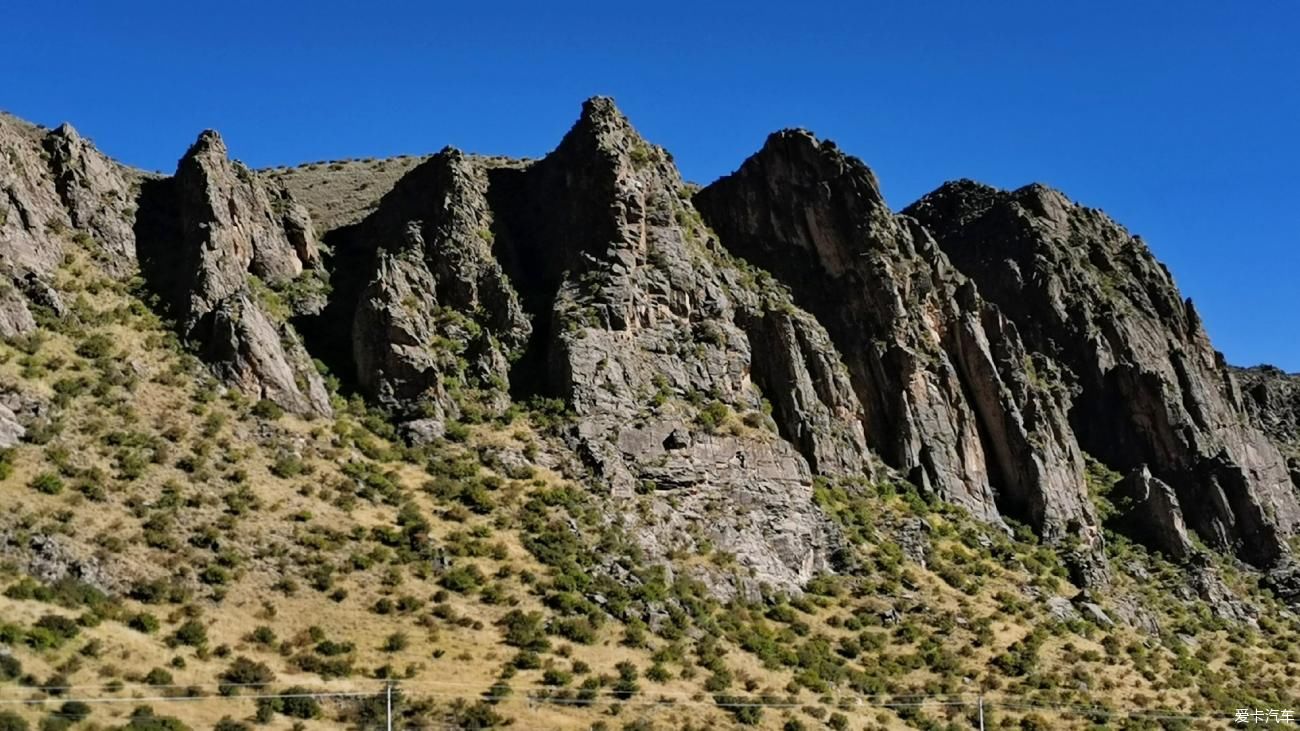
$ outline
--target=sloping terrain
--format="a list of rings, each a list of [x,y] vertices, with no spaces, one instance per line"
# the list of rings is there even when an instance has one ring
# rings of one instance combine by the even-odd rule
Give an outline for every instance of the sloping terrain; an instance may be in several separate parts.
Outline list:
[[[204,131],[170,177],[141,175],[104,157],[67,125],[51,132],[0,116],[0,473],[6,509],[0,517],[0,722],[15,728],[383,728],[389,699],[399,728],[967,728],[978,718],[995,727],[1221,727],[1236,708],[1296,708],[1299,575],[1292,558],[1298,519],[1290,381],[1279,374],[1230,371],[1146,245],[1101,215],[1037,185],[1013,192],[954,182],[895,215],[864,163],[803,131],[779,132],[735,173],[699,191],[683,183],[666,152],[643,139],[608,99],[593,99],[551,155],[529,162],[446,150],[426,157],[253,171],[232,160],[219,134]]]

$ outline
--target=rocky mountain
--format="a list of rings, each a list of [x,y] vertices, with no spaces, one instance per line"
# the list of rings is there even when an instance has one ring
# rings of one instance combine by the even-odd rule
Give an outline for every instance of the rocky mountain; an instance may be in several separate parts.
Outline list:
[[[1071,401],[1071,423],[1082,446],[1101,461],[1122,472],[1145,469],[1174,488],[1188,524],[1212,547],[1234,551],[1245,560],[1265,568],[1284,562],[1300,515],[1300,503],[1278,448],[1250,423],[1240,392],[1220,354],[1213,349],[1192,303],[1180,296],[1167,269],[1156,261],[1145,244],[1099,212],[1073,203],[1060,193],[1036,184],[1008,193],[967,181],[947,184],[905,210],[933,231],[943,250],[1022,331],[1034,350],[1060,365]]]
[[[214,556],[168,573],[105,554],[103,540],[34,532],[36,516],[0,526],[0,546],[21,572],[46,584],[74,580],[135,602],[150,580],[207,592],[230,570],[287,572],[294,555],[323,599],[343,566],[369,566],[364,542],[379,541],[396,581],[487,584],[485,573],[460,577],[450,557],[483,556],[452,523],[485,516],[476,530],[515,530],[519,552],[554,573],[548,589],[519,578],[518,590],[536,594],[550,633],[575,639],[611,618],[631,634],[653,630],[668,646],[715,632],[709,607],[782,606],[793,596],[865,596],[870,582],[922,615],[926,585],[979,598],[985,564],[957,571],[967,552],[1000,551],[1011,575],[1028,575],[1053,620],[1158,636],[1198,608],[1268,632],[1295,620],[1291,610],[1244,586],[1261,581],[1284,600],[1300,598],[1292,547],[1300,522],[1300,380],[1272,369],[1231,369],[1214,349],[1194,309],[1144,243],[1102,214],[1038,184],[1007,192],[965,180],[946,184],[896,214],[866,164],[802,129],[777,132],[732,174],[702,188],[684,183],[667,151],[645,140],[609,99],[596,97],[553,151],[535,161],[482,156],[447,148],[429,157],[256,172],[234,160],[217,132],[203,131],[170,176],[145,174],[110,160],[68,125],[49,131],[0,115],[0,328],[14,369],[0,371],[0,447],[13,450],[44,501],[74,479],[82,496],[140,522],[147,548]],[[261,492],[307,516],[286,535],[276,526],[237,540],[233,521]],[[1142,605],[1153,565],[1166,568],[1183,608],[1158,617]],[[813,661],[768,650],[734,636],[770,670]],[[189,428],[218,439],[177,460],[169,454]],[[160,406],[193,385],[191,416]],[[870,690],[867,670],[842,671],[835,683]],[[544,646],[509,629],[505,644],[536,654]],[[943,581],[894,576],[902,560]],[[413,464],[426,472],[420,492],[402,487]],[[320,479],[280,494],[308,465]],[[310,526],[315,510],[335,511],[334,528]],[[356,542],[351,559],[331,558],[331,544]],[[191,532],[186,549],[164,536],[181,526]],[[98,402],[82,413],[71,406],[86,389]],[[502,543],[500,585],[515,579]],[[827,692],[805,675],[788,687]],[[827,581],[859,582],[835,594],[824,594]],[[207,596],[212,613],[223,610],[224,590]],[[225,518],[202,512],[210,500],[225,504]],[[352,514],[358,497],[371,503],[365,519]],[[209,381],[229,406],[210,406]]]

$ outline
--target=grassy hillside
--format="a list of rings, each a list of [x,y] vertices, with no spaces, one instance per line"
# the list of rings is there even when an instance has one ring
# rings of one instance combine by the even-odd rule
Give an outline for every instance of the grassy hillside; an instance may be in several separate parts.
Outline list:
[[[220,387],[129,284],[113,283],[79,254],[68,259],[57,282],[69,312],[44,314],[40,334],[0,345],[0,383],[49,404],[49,418],[3,456],[0,599],[0,729],[30,728],[382,728],[386,687],[396,687],[397,728],[825,728],[971,728],[980,695],[991,728],[1218,728],[1236,707],[1298,708],[1300,621],[1231,566],[1218,567],[1230,586],[1260,608],[1254,623],[1223,620],[1189,589],[1184,571],[1113,535],[1108,537],[1116,586],[1096,616],[1067,602],[1077,594],[1055,552],[1037,545],[1027,530],[1010,537],[894,483],[818,483],[818,498],[850,539],[849,571],[815,581],[804,595],[719,604],[689,577],[695,563],[731,568],[734,558],[715,551],[675,557],[672,567],[648,566],[559,438],[566,415],[542,402],[490,422],[457,424],[433,447],[407,448],[361,400],[336,394],[337,420],[304,421]],[[1125,613],[1157,620],[1159,633],[1110,622]],[[1113,476],[1096,472],[1098,494]]]

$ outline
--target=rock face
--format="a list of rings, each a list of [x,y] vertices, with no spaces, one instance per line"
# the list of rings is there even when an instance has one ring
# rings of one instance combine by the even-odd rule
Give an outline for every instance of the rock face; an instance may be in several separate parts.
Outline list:
[[[50,276],[62,260],[64,240],[59,234],[66,232],[70,225],[68,214],[61,202],[43,155],[42,134],[38,129],[7,116],[0,114],[0,260],[9,271],[22,274],[33,272],[40,276]]]
[[[517,296],[492,254],[492,215],[486,200],[487,178],[485,164],[448,148],[408,173],[382,201],[380,207],[359,225],[356,237],[375,251],[373,270],[359,298],[352,324],[352,354],[361,388],[384,404],[405,413],[424,411],[437,415],[458,415],[462,408],[480,407],[497,414],[508,405],[506,389],[510,360],[522,350],[532,330]]]
[[[119,276],[129,273],[135,266],[134,194],[119,165],[110,160],[88,143],[69,124],[63,124],[45,137],[43,142],[56,190],[68,213],[71,225],[90,235],[90,241],[107,269]]]
[[[1096,522],[1082,486],[1082,455],[1065,420],[1063,405],[1047,370],[1035,377],[1014,326],[959,273],[915,220],[893,216],[881,197],[874,175],[865,165],[801,130],[777,133],[735,173],[699,191],[694,200],[727,249],[767,271],[792,291],[795,302],[822,321],[847,364],[868,444],[889,464],[905,473],[915,483],[996,523],[1005,514],[1030,524],[1044,536],[1055,539],[1074,534],[1092,541]]]
[[[287,409],[302,414],[327,414],[331,411],[327,392],[304,347],[288,323],[276,321],[263,307],[249,281],[252,274],[267,286],[285,285],[302,273],[304,264],[261,182],[246,168],[229,160],[224,143],[216,132],[206,131],[180,161],[170,189],[157,205],[173,204],[175,223],[157,230],[176,236],[166,261],[152,268],[155,286],[168,296],[188,338],[199,344],[202,354],[222,376],[257,398],[269,399]],[[168,246],[168,240],[146,245],[148,251]],[[154,214],[165,218],[170,211]]]
[[[62,259],[69,225],[68,215],[61,202],[44,159],[40,129],[0,113],[0,337],[11,337],[32,331],[37,327],[25,293],[29,279],[49,279]]]
[[[1300,467],[1300,374],[1290,374],[1271,366],[1233,369],[1233,374],[1240,384],[1245,404],[1253,422],[1290,458],[1294,475]]]
[[[1271,566],[1286,554],[1285,539],[1295,532],[1300,509],[1281,454],[1247,419],[1239,394],[1221,357],[1213,349],[1192,304],[1181,299],[1168,271],[1154,259],[1144,243],[1097,211],[1076,205],[1057,192],[1035,184],[1009,193],[964,180],[943,186],[904,211],[932,231],[944,252],[1017,327],[1031,350],[1060,365],[1070,396],[1070,422],[1083,448],[1113,468],[1126,472],[1146,464],[1154,476],[1173,487],[1189,524],[1210,545],[1236,552],[1241,558],[1261,566]]]
[[[1121,520],[1125,533],[1139,537],[1144,544],[1163,553],[1173,560],[1182,561],[1188,558],[1194,549],[1187,533],[1183,513],[1175,491],[1168,485],[1153,476],[1145,465],[1130,473],[1116,485],[1115,494],[1122,508]]]
[[[496,247],[533,320],[533,338],[512,375],[512,386],[563,398],[578,416],[573,445],[619,501],[640,492],[651,495],[654,516],[633,531],[654,556],[693,546],[691,525],[701,528],[721,550],[735,554],[743,572],[739,579],[712,582],[720,593],[764,584],[790,590],[828,567],[838,541],[831,525],[812,502],[810,461],[823,474],[862,473],[868,457],[845,370],[820,326],[777,293],[744,284],[742,272],[711,241],[665,151],[646,143],[606,98],[588,101],[577,124],[549,156],[523,169],[500,168],[490,175],[489,199],[496,210]],[[765,413],[765,395],[778,422],[774,429]]]
[[[284,230],[282,219],[273,209],[267,192],[249,169],[229,160],[225,143],[215,131],[204,132],[181,160],[174,178],[184,258],[180,285],[190,298],[182,312],[187,319],[192,319],[212,310],[217,303],[246,288],[249,273],[269,284],[278,284],[290,281],[303,272],[303,264]]]

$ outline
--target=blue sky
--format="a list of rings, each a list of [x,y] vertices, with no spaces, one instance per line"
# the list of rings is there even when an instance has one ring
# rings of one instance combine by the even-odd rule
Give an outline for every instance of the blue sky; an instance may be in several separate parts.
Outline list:
[[[0,44],[0,108],[45,124],[69,120],[110,155],[141,167],[169,170],[201,128],[219,128],[236,156],[257,167],[333,158],[429,152],[448,144],[479,152],[536,156],[550,149],[576,117],[582,98],[611,94],[647,137],[670,148],[687,178],[705,183],[733,169],[775,129],[801,125],[835,141],[876,169],[892,206],[900,208],[947,179],[967,176],[1007,188],[1040,180],[1108,213],[1145,238],[1196,302],[1218,347],[1236,364],[1270,362],[1300,372],[1300,42],[1300,4],[1292,2],[960,2],[832,3],[704,2],[612,3],[244,2],[209,3],[72,1],[10,3],[3,13],[5,43]]]

